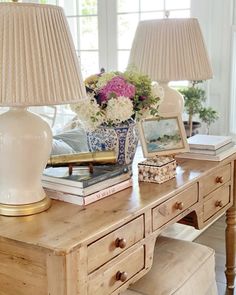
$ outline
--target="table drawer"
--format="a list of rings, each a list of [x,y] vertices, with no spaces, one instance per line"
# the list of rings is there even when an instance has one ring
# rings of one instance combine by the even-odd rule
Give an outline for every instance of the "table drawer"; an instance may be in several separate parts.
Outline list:
[[[230,201],[230,185],[226,184],[227,185],[222,186],[207,196],[207,200],[204,203],[204,208],[203,215],[204,221],[208,220],[208,219],[219,211],[227,205]]]
[[[145,256],[144,246],[141,246],[132,253],[126,256],[117,263],[111,266],[106,269],[106,268],[102,271],[100,270],[96,271],[89,276],[88,289],[88,295],[101,295],[110,294],[119,287],[126,282],[136,274],[141,271],[144,267]]]
[[[231,164],[227,164],[227,165],[220,167],[213,173],[204,177],[202,181],[201,180],[199,186],[200,194],[201,196],[205,196],[219,187],[223,185],[231,179]]]
[[[139,241],[144,238],[144,218],[145,217],[141,216],[128,223],[88,246],[88,271],[89,273],[93,271],[117,255],[121,253]]]
[[[153,230],[155,230],[159,228],[181,213],[192,205],[198,201],[198,185],[196,182],[195,184],[188,188],[171,199],[159,205],[152,210],[153,222]]]

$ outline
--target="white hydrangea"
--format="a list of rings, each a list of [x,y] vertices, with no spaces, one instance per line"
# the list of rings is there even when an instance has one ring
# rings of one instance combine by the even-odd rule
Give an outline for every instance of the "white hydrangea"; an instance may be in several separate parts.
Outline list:
[[[81,101],[80,103],[73,106],[72,109],[78,116],[78,118],[82,123],[85,127],[86,129],[90,130],[94,130],[104,122],[105,118],[104,113],[100,110],[100,106],[98,104],[95,99],[89,99],[87,100]]]
[[[118,124],[127,120],[130,119],[133,114],[133,104],[131,100],[127,97],[121,96],[120,97],[114,98],[112,98],[108,101],[106,111],[106,121],[110,121],[113,124]]]
[[[164,98],[164,90],[157,82],[153,82],[151,86],[152,97],[159,98],[159,100],[155,103],[151,105],[147,108],[142,110],[139,115],[138,118],[138,119],[143,118],[153,118],[153,116],[150,111],[150,107],[157,109],[162,102]]]
[[[161,99],[158,102],[158,104],[159,106],[162,101],[163,101],[164,97],[164,90],[157,82],[153,82],[151,86],[151,91],[153,96],[155,97],[159,97]]]

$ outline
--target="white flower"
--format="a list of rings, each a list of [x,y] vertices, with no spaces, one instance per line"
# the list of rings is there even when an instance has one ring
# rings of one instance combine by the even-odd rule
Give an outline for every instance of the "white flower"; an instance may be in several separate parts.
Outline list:
[[[101,110],[95,99],[89,99],[87,100],[81,101],[81,102],[77,104],[72,106],[72,110],[78,115],[78,118],[86,128],[86,129],[93,130],[95,129],[103,123],[105,118],[104,114]]]
[[[153,115],[151,113],[150,108],[157,109],[162,102],[164,98],[164,90],[157,82],[153,82],[151,86],[151,90],[153,97],[158,98],[159,98],[155,103],[149,106],[149,108],[143,109],[140,113],[140,118],[153,118]]]
[[[115,98],[112,98],[108,101],[106,111],[106,116],[107,120],[111,122],[113,124],[118,124],[127,120],[130,119],[133,114],[133,104],[131,100],[127,97],[122,96]]]

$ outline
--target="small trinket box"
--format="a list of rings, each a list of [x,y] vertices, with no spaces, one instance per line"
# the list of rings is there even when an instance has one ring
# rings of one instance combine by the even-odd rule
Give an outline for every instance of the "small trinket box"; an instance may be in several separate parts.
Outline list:
[[[162,183],[171,179],[175,177],[176,173],[176,161],[173,157],[169,156],[160,156],[158,157],[154,157],[146,160],[142,162],[138,163],[138,177],[139,181],[151,182],[158,183]]]

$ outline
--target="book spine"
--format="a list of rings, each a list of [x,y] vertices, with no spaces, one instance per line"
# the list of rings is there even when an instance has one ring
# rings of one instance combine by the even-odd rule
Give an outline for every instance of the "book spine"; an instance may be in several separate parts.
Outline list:
[[[132,180],[131,178],[127,180],[102,190],[87,196],[84,199],[84,205],[86,205],[96,201],[104,198],[115,193],[125,189],[132,186]]]
[[[50,189],[45,189],[46,195],[52,199],[53,199],[70,203],[78,205],[83,205],[83,200],[82,198],[75,195],[69,194],[63,192],[57,191]]]
[[[74,194],[83,195],[84,193],[84,189],[77,187],[66,186],[62,184],[49,181],[43,180],[42,179],[42,184],[45,189],[48,189],[57,191],[57,190],[65,193]]]
[[[122,182],[128,179],[130,179],[131,176],[130,173],[124,173],[119,175],[97,183],[87,187],[83,189],[83,193],[80,195],[85,196],[87,196],[100,191],[107,188]]]
[[[47,196],[51,197],[50,198],[75,204],[80,205],[87,205],[101,199],[132,186],[132,179],[128,179],[128,180],[122,182],[102,190],[92,194],[85,197],[69,194],[48,189],[46,191]]]
[[[185,153],[176,155],[176,157],[177,159],[182,158],[195,160],[199,160],[216,161],[221,161],[226,158],[230,156],[235,153],[236,153],[236,146],[233,147],[215,156],[209,155],[201,154]]]
[[[43,180],[42,183],[43,187],[46,188],[70,194],[79,195],[82,197],[86,196],[99,191],[106,188],[121,182],[130,178],[131,177],[129,171],[128,173],[124,173],[119,175],[97,183],[93,185],[89,186],[85,188],[81,188],[73,186],[60,184],[61,183],[56,183]]]
[[[215,150],[209,150],[205,149],[207,150],[200,149],[190,148],[190,153],[194,153],[201,154],[211,155],[215,156],[229,149],[234,146],[234,143],[232,142],[230,143],[229,143]]]
[[[214,151],[226,145],[231,143],[232,142],[232,138],[230,137],[221,141],[222,142],[215,142],[217,143],[212,142],[212,143],[207,140],[207,137],[205,137],[205,142],[203,143],[199,143],[195,142],[193,143],[189,142],[189,145],[190,149],[210,150],[212,150]],[[210,135],[209,136],[210,138]]]
[[[127,166],[125,166],[110,172],[111,173],[107,173],[101,174],[101,175],[94,178],[88,179],[83,181],[82,184],[83,188],[85,188],[92,185],[105,180],[108,179],[118,176],[122,174],[130,172]]]
[[[131,174],[131,168],[130,170],[127,164],[126,166],[122,166],[118,167],[116,166],[113,170],[110,166],[111,171],[107,170],[100,174],[95,176],[88,179],[80,180],[74,180],[67,178],[63,178],[52,176],[50,176],[43,174],[42,179],[42,181],[47,183],[52,183],[61,185],[65,185],[82,189],[89,187],[96,184],[121,175],[127,174]],[[56,169],[54,168],[47,168],[50,169]],[[76,193],[81,194],[77,192],[76,192]],[[82,190],[81,192],[83,194]]]

